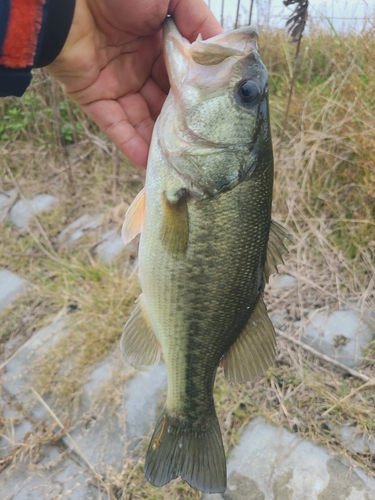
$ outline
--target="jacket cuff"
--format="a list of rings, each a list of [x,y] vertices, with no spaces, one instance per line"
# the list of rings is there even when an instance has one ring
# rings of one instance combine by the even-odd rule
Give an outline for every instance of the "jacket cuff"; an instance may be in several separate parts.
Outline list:
[[[12,96],[21,97],[29,85],[31,81],[31,67],[27,68],[20,69],[16,69],[0,66],[0,97]]]
[[[38,68],[46,66],[52,63],[60,53],[68,36],[72,22],[74,13],[76,0],[47,0],[44,6],[43,19],[41,29],[39,34],[34,63],[34,67]]]

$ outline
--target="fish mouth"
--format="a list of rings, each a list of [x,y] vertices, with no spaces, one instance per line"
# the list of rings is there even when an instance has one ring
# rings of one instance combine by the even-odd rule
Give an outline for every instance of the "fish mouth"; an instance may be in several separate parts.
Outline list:
[[[211,89],[216,86],[211,77],[210,66],[215,66],[216,81],[219,88],[225,80],[229,79],[234,64],[251,53],[258,51],[258,28],[253,25],[221,33],[205,41],[199,34],[195,42],[191,43],[181,35],[172,18],[168,17],[163,23],[165,60],[168,74],[172,89],[175,93],[179,94],[179,87],[187,78],[192,84],[204,87],[209,85]]]

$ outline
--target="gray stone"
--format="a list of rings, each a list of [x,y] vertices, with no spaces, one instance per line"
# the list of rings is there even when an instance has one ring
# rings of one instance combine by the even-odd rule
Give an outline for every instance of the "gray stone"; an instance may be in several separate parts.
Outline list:
[[[83,385],[83,398],[87,400],[87,404],[90,405],[95,398],[99,395],[103,387],[111,381],[112,377],[112,372],[115,362],[114,357],[111,353],[107,358],[94,368],[90,374],[89,381]]]
[[[4,192],[0,193],[0,207],[6,204],[11,200],[12,196],[14,196],[15,190],[11,190],[13,191]]]
[[[366,484],[356,473],[353,473],[348,476],[348,467],[339,461],[331,458],[327,462],[326,466],[329,474],[329,481],[325,488],[318,494],[318,500],[369,500],[375,498],[375,489],[372,493],[367,489]]]
[[[9,191],[1,193],[0,194],[0,221],[2,221],[6,216],[11,207],[14,203],[18,196],[17,191],[14,189]]]
[[[295,285],[296,281],[297,280],[293,277],[294,276],[277,274],[270,277],[270,281],[268,286],[272,289],[278,289],[291,288]]]
[[[70,458],[64,453],[60,453],[55,447],[49,446],[45,446],[43,450],[43,456],[37,464],[27,463],[27,457],[25,461],[18,461],[14,466],[6,468],[0,475],[1,500],[37,500],[46,499],[51,500],[56,498],[70,500],[94,500],[100,498],[104,500],[108,500],[107,494],[89,485],[89,481],[93,477],[93,473],[78,464]]]
[[[90,464],[100,472],[104,474],[106,469],[111,467],[118,472],[121,472],[124,463],[126,448],[126,426],[121,414],[121,412],[113,412],[109,409],[98,414],[92,415],[79,424],[76,428],[70,431],[69,434],[72,438]],[[66,446],[74,450],[75,447],[68,436],[64,436],[63,441]]]
[[[89,232],[98,229],[103,218],[99,215],[92,216],[86,213],[81,216],[66,227],[57,237],[57,241],[60,246],[68,245],[77,241]]]
[[[27,288],[29,284],[26,280],[11,272],[7,270],[3,269],[0,272],[0,312],[6,308],[10,304],[16,300],[19,296],[26,292]]]
[[[54,205],[58,202],[57,198],[51,195],[45,194],[40,194],[31,199],[25,200],[21,200],[17,201],[10,211],[9,217],[12,222],[19,227],[23,229],[27,227],[34,214],[47,211]]]
[[[43,353],[59,340],[67,331],[64,318],[60,319],[35,333],[28,342],[26,342],[16,356],[7,363],[5,373],[3,377],[3,389],[10,395],[17,398],[17,400],[30,407],[33,417],[37,419],[42,419],[45,415],[46,411],[43,405],[39,403],[35,404],[36,400],[31,391],[33,364],[37,362],[39,356]]]
[[[117,350],[94,368],[90,375],[90,380],[83,385],[83,393],[81,399],[81,403],[78,413],[81,420],[77,427],[68,432],[77,444],[84,455],[94,467],[104,472],[105,467],[110,466],[120,472],[123,466],[126,441],[126,434],[125,413],[122,408],[118,411],[110,407],[104,407],[95,403],[102,393],[111,382],[119,368],[123,373],[130,372],[131,368],[125,365]],[[68,436],[64,436],[63,441],[68,448],[73,445]]]
[[[229,480],[230,486],[224,494],[223,492],[222,498],[225,500],[265,500],[265,496],[259,489],[255,481],[235,471],[230,474]]]
[[[33,427],[31,423],[24,418],[23,414],[13,407],[4,398],[0,397],[0,414],[2,417],[2,429],[0,437],[0,457],[4,457],[11,453],[14,448],[16,448],[19,443],[22,443],[27,434],[33,431]]]
[[[331,313],[320,312],[316,314],[312,311],[309,316],[309,322],[301,336],[302,340],[321,352],[350,367],[354,367],[360,365],[364,349],[366,349],[374,337],[375,333],[361,318],[359,313],[353,310],[348,309]]]
[[[221,496],[225,500],[247,500],[251,498],[262,500],[375,500],[375,481],[362,479],[359,475],[337,459],[329,456],[326,449],[304,440],[283,428],[278,428],[266,423],[262,418],[257,418],[251,421],[241,436],[239,444],[232,452],[228,462],[228,484],[227,491]],[[219,500],[215,495],[205,495],[206,500]],[[247,485],[250,492],[246,493]]]
[[[285,325],[287,321],[284,314],[280,312],[276,311],[275,312],[269,313],[270,318],[272,322],[275,327],[280,329]]]
[[[124,243],[121,237],[116,230],[109,230],[103,234],[101,238],[101,242],[96,246],[95,250],[95,254],[98,255],[101,261],[108,263],[115,259],[124,249],[125,247]]]
[[[80,420],[79,424],[69,433],[84,455],[95,468],[104,474],[108,465],[119,472],[122,469],[127,450],[133,450],[151,429],[157,417],[157,408],[161,390],[166,389],[166,371],[164,365],[159,365],[150,372],[136,372],[135,376],[124,386],[123,403],[116,411],[109,407],[98,406],[95,402],[110,385],[113,378],[120,369],[122,374],[131,373],[134,369],[125,364],[118,349],[94,368],[90,375],[90,380],[84,384],[78,416]],[[74,448],[68,436],[63,436],[63,441],[66,446]]]
[[[375,454],[375,438],[371,439],[367,436],[361,433],[357,433],[356,426],[350,425],[345,425],[340,428],[340,435],[343,446],[350,448],[353,452],[358,453],[370,453]]]
[[[166,389],[167,385],[167,378],[166,369],[164,364],[160,364],[152,370],[147,372],[138,372],[128,384],[127,389],[127,395],[125,401],[127,432],[127,439],[133,441],[131,448],[136,446],[141,438],[148,434],[156,420],[157,416],[157,408],[160,397],[160,392]]]
[[[18,444],[23,442],[27,434],[33,432],[33,427],[31,423],[27,420],[22,418],[19,419],[17,418],[16,422],[9,421],[9,419],[5,419],[5,427],[2,431],[2,435],[0,439],[0,457],[4,457],[14,449]]]

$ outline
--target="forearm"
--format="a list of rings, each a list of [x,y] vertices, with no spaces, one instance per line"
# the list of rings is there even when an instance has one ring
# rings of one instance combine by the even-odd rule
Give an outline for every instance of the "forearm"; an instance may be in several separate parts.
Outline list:
[[[59,54],[66,40],[72,22],[75,4],[75,0],[0,0],[0,96],[12,95],[21,96],[31,81],[31,69],[35,67],[42,67],[51,63]]]

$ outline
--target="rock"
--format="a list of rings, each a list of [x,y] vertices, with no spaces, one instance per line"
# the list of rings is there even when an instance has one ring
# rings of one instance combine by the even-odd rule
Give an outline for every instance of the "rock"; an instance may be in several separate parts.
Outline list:
[[[278,428],[266,423],[262,418],[257,418],[251,421],[241,436],[239,444],[232,452],[228,462],[228,484],[227,491],[220,497],[224,500],[299,500],[303,499],[314,500],[375,500],[375,480],[364,480],[355,472],[336,458],[329,456],[326,449],[304,440],[283,428]],[[220,496],[214,495],[206,495],[205,500],[219,500]]]
[[[166,388],[166,371],[164,365],[160,365],[149,372],[136,372],[135,376],[124,387],[123,404],[114,411],[111,407],[106,408],[93,404],[105,389],[119,370],[130,373],[133,368],[125,364],[119,352],[115,351],[92,371],[89,382],[84,384],[80,408],[77,415],[82,419],[78,426],[68,432],[72,437],[84,455],[97,470],[106,475],[105,469],[109,466],[120,472],[122,468],[127,450],[133,450],[139,443],[151,430],[156,421],[160,392]],[[66,446],[74,449],[68,436],[63,436],[63,441]]]
[[[105,491],[100,491],[93,486],[90,486],[89,481],[93,476],[93,472],[88,472],[86,468],[79,465],[64,453],[60,453],[55,447],[49,446],[44,446],[41,460],[36,463],[27,463],[26,460],[22,461],[17,461],[13,467],[6,468],[0,475],[0,482],[1,496],[2,500],[32,500],[65,498],[71,500],[95,500],[98,498],[105,500],[110,500]]]
[[[229,479],[231,483],[231,485],[235,484],[235,488],[231,487],[227,492],[223,493],[222,498],[225,500],[265,500],[265,496],[260,490],[257,485],[255,481],[251,479],[246,476],[236,472],[232,472]]]
[[[160,364],[152,370],[147,372],[138,372],[129,382],[127,388],[127,393],[125,401],[127,432],[127,439],[133,441],[133,444],[129,447],[133,448],[138,444],[141,438],[149,433],[156,421],[157,417],[157,408],[160,397],[160,392],[166,389],[167,385],[167,378],[166,369],[164,364]]]
[[[276,311],[268,314],[275,328],[277,328],[281,329],[287,322],[286,317],[285,319],[285,314],[281,312]]]
[[[12,188],[12,190],[6,192],[0,193],[0,222],[5,218],[8,213],[8,212],[17,198],[18,195],[16,190]]]
[[[7,270],[3,269],[0,272],[0,312],[6,308],[10,304],[16,300],[19,296],[26,292],[27,288],[29,284],[26,280],[11,272]]]
[[[8,217],[13,223],[22,229],[26,228],[34,215],[48,210],[54,205],[58,202],[57,198],[51,195],[45,194],[40,194],[31,199],[25,200],[21,200],[17,201],[11,209]]]
[[[278,289],[276,290],[287,288],[291,288],[295,285],[296,281],[297,280],[293,277],[294,276],[277,274],[270,277],[269,287],[272,289]]]
[[[92,231],[96,229],[100,226],[102,219],[100,215],[91,216],[86,213],[81,216],[66,227],[57,237],[57,241],[60,246],[67,245],[73,243],[77,241],[84,236],[88,232]]]
[[[106,470],[110,467],[119,472],[121,471],[124,463],[126,448],[126,431],[122,411],[114,412],[110,409],[106,409],[96,414],[92,414],[75,428],[69,431],[69,435],[73,438],[75,444],[78,445],[79,449],[92,466],[99,472],[106,476]],[[62,440],[67,447],[75,451],[77,450],[68,436],[64,436]]]
[[[331,313],[321,312],[317,313],[311,312],[309,316],[309,322],[301,336],[301,340],[313,347],[317,350],[350,367],[360,366],[364,349],[366,349],[374,337],[375,333],[361,318],[358,312],[348,309]]]
[[[64,318],[60,319],[35,333],[28,343],[26,342],[16,356],[7,363],[5,369],[5,373],[3,377],[3,389],[10,395],[14,397],[25,406],[32,408],[30,411],[35,419],[43,419],[46,414],[46,410],[42,404],[36,402],[36,398],[32,393],[30,388],[32,383],[32,371],[34,363],[37,362],[39,356],[59,340],[67,331]]]
[[[95,248],[95,253],[100,259],[103,262],[109,263],[113,260],[124,250],[125,246],[123,241],[121,237],[116,230],[110,230],[102,234],[101,241]]]
[[[371,439],[367,436],[361,433],[357,433],[356,426],[350,425],[345,425],[340,428],[339,434],[340,432],[341,440],[343,445],[349,448],[356,453],[370,453],[375,455],[375,438]]]
[[[8,204],[10,200],[14,197],[14,193],[15,195],[16,193],[15,189],[10,191],[0,193],[0,207],[1,207],[6,204]]]
[[[5,457],[12,452],[12,451],[20,442],[21,444],[28,433],[33,431],[33,425],[27,420],[24,417],[18,410],[12,408],[4,398],[0,397],[0,414],[2,417],[2,428],[0,440],[0,457]]]
[[[77,414],[79,418],[83,417],[78,426],[69,433],[90,463],[105,475],[105,468],[109,466],[120,472],[123,466],[125,453],[126,435],[125,412],[121,404],[117,412],[111,407],[94,404],[98,399],[119,370],[126,373],[133,369],[124,363],[118,350],[112,353],[93,370],[90,375],[90,380],[83,385],[83,393],[81,399],[81,404]],[[66,446],[74,448],[67,435],[62,438]],[[124,397],[126,387],[124,387],[122,397]]]

